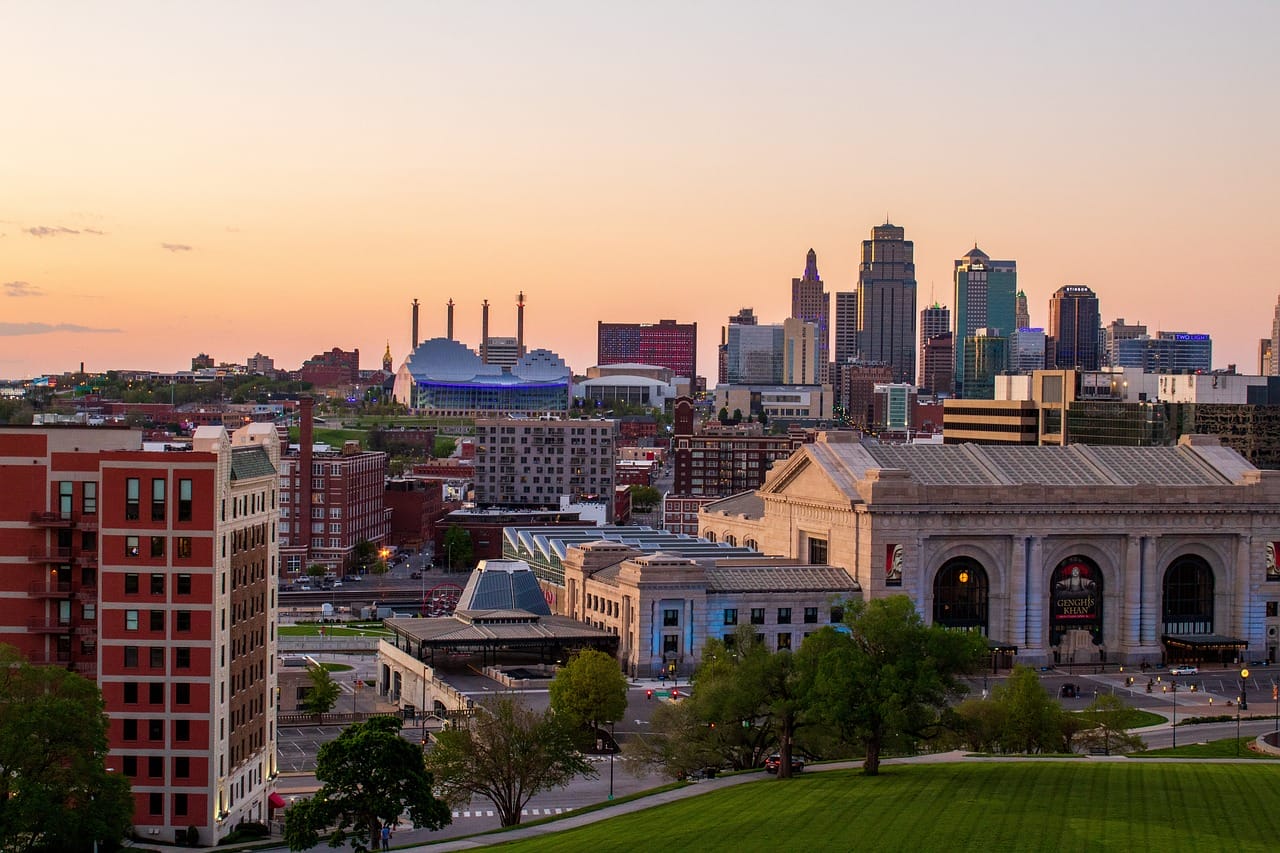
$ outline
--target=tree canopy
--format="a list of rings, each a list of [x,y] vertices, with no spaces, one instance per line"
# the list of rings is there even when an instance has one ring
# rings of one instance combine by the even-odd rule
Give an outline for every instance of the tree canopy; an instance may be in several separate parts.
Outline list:
[[[578,751],[571,722],[548,709],[537,713],[512,696],[502,695],[480,705],[476,714],[460,727],[443,731],[435,735],[436,743],[428,754],[427,765],[434,773],[438,787],[447,802],[461,804],[469,802],[473,796],[479,796],[493,803],[503,826],[519,824],[523,807],[538,793],[563,786],[578,774],[595,775],[595,769]]]
[[[364,722],[353,724],[319,750],[315,775],[323,785],[311,798],[294,804],[286,811],[284,840],[291,850],[304,850],[320,844],[322,832],[332,847],[348,843],[358,853],[377,848],[381,826],[395,822],[406,812],[415,828],[438,829],[452,821],[449,807],[433,796],[433,777],[425,766],[421,748],[399,736],[400,721],[393,717],[374,717]]]
[[[300,704],[302,710],[312,714],[325,714],[332,710],[336,703],[341,691],[339,685],[333,680],[329,670],[322,666],[317,665],[309,667],[308,672],[311,684]]]
[[[562,716],[575,728],[591,726],[590,739],[595,740],[595,732],[604,722],[615,722],[622,718],[626,710],[628,684],[614,656],[592,649],[585,649],[575,654],[566,665],[559,669],[549,686],[551,707],[557,715]]]
[[[127,778],[109,772],[104,762],[108,751],[107,720],[101,695],[95,683],[62,668],[28,665],[12,647],[0,645],[0,849],[34,851],[88,850],[97,841],[113,847],[123,838],[132,823],[133,803]]]
[[[446,568],[451,570],[460,567],[470,567],[474,560],[474,547],[470,533],[458,525],[452,525],[445,532],[439,554],[443,554],[447,561]]]

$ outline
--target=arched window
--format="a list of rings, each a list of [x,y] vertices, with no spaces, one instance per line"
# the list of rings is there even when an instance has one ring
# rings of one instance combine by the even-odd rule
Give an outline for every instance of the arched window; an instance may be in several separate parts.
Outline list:
[[[723,538],[724,543],[730,546],[736,546],[737,542],[736,537],[732,534],[726,534]]]
[[[753,550],[759,550],[756,540],[749,538],[743,541],[744,546]]]
[[[1214,581],[1213,573],[1205,560],[1197,555],[1183,555],[1172,562],[1165,573],[1163,583],[1163,633],[1171,635],[1213,634],[1213,615]]]
[[[706,534],[706,538],[708,542],[715,543],[717,540],[715,532],[709,530]]]
[[[947,562],[937,574],[934,581],[934,623],[942,626],[977,631],[986,636],[988,627],[988,611],[989,585],[988,576],[982,565],[970,558],[957,558]]]

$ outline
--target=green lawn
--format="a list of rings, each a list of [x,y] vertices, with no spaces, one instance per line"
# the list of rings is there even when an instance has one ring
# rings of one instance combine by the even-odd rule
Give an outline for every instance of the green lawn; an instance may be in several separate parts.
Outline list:
[[[1194,730],[1186,730],[1179,727],[1179,739],[1183,738],[1185,733],[1187,744],[1176,749],[1166,748],[1135,753],[1144,757],[1171,758],[1244,758],[1276,761],[1277,757],[1249,750],[1248,746],[1255,741],[1255,737],[1242,737],[1237,745],[1237,738],[1230,738],[1204,743],[1194,742]]]
[[[866,778],[854,771],[806,773],[790,781],[767,779],[508,846],[521,851],[607,851],[664,850],[730,851],[836,850],[937,851],[1147,851],[1202,853],[1209,850],[1274,851],[1280,834],[1280,791],[1273,768],[1257,764],[1155,764],[1085,761],[1053,761],[884,766],[880,778]]]
[[[329,672],[344,672],[354,670],[354,665],[330,662],[320,662],[319,667]]]
[[[320,628],[324,628],[324,636],[330,637],[343,636],[390,636],[390,632],[384,629],[380,622],[359,624],[329,624],[321,625],[313,623],[305,623],[290,625],[283,625],[278,627],[278,634],[282,636],[297,636],[320,637]]]

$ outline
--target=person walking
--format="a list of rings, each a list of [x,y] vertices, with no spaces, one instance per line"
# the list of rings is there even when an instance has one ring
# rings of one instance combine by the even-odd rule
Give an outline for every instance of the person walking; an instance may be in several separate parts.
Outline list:
[[[390,849],[391,829],[389,824],[384,824],[381,830],[381,847],[383,851],[389,851]]]

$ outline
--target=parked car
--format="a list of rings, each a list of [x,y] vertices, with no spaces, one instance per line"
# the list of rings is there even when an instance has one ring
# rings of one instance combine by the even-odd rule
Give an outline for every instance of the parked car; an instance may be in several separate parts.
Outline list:
[[[363,582],[363,577],[358,574],[352,574],[344,576],[343,581],[348,583],[353,582]]]
[[[1176,676],[1185,675],[1194,675],[1198,674],[1198,667],[1191,665],[1177,665],[1171,667],[1169,670],[1170,675]]]
[[[780,753],[774,753],[765,760],[764,767],[765,771],[771,773],[778,773],[782,761]],[[791,758],[791,771],[793,774],[803,771],[805,764],[802,758],[793,754]]]
[[[422,579],[422,572],[418,571],[412,571],[409,576],[412,579]]]

